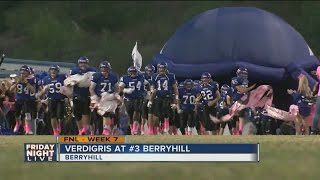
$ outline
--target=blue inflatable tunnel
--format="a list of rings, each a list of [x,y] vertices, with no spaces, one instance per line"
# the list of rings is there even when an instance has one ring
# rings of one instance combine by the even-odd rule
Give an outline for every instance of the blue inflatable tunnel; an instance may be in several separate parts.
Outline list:
[[[176,31],[165,44],[160,52],[154,55],[151,63],[155,65],[159,62],[164,61],[168,63],[170,71],[176,74],[178,78],[199,78],[205,70],[216,76],[234,75],[237,68],[241,66],[246,67],[249,72],[249,79],[276,83],[280,83],[289,78],[295,80],[300,73],[306,73],[311,86],[315,85],[316,80],[308,74],[311,70],[315,70],[319,63],[317,58],[313,55],[312,51],[302,36],[293,27],[277,16],[269,12],[257,8],[249,7],[226,7],[206,11],[194,17],[176,30]]]

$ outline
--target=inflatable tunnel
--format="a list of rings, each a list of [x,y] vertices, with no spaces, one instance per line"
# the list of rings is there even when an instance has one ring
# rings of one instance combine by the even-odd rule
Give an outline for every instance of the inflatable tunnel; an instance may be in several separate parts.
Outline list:
[[[315,70],[319,62],[306,42],[299,32],[279,17],[269,12],[253,7],[225,7],[206,11],[194,17],[179,27],[164,45],[160,52],[153,56],[151,63],[155,65],[159,62],[167,62],[169,66],[169,71],[176,74],[178,79],[190,78],[199,79],[202,73],[206,71],[212,73],[214,78],[230,85],[230,78],[235,75],[236,68],[245,67],[249,70],[249,81],[254,82],[268,83],[281,89],[281,93],[286,88],[295,88],[297,82],[297,78],[300,73],[304,73],[308,78],[310,87],[314,86],[316,82],[316,78],[309,74],[310,70]]]

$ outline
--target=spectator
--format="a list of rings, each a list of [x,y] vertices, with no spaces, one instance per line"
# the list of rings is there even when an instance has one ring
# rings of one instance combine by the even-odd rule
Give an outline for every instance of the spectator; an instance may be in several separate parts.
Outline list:
[[[311,129],[311,134],[314,135],[319,134],[320,131],[317,126],[318,126],[320,115],[320,90],[319,86],[320,86],[319,82],[318,82],[316,86],[317,97],[316,102],[316,106],[315,113],[312,124]],[[318,79],[320,82],[320,66],[318,66],[316,71],[316,75]]]

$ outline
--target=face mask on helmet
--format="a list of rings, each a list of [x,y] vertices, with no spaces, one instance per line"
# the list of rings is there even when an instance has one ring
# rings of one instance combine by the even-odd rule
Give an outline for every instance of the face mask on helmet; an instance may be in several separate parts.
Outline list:
[[[30,74],[31,73],[27,70],[20,70],[20,73],[21,77],[25,77],[25,78],[29,76]]]
[[[57,76],[59,72],[58,69],[54,68],[51,68],[49,71],[49,72],[52,77],[56,77]]]
[[[230,88],[228,85],[224,84],[221,88],[221,93],[222,95],[226,95],[228,92],[228,91]]]
[[[154,69],[146,68],[145,69],[145,73],[150,76],[152,75],[154,71],[152,70]]]
[[[156,68],[152,65],[148,65],[146,66],[145,67],[145,73],[149,76],[150,76],[154,73],[155,69]]]
[[[166,68],[161,66],[161,67],[158,68],[159,75],[160,74],[165,74],[166,72]]]
[[[237,70],[237,76],[242,78],[247,79],[248,77],[248,73],[247,69],[243,68],[241,68]]]
[[[100,67],[100,72],[103,74],[108,74],[109,72],[109,68],[105,67]]]
[[[129,67],[127,71],[128,75],[131,77],[137,77],[138,74],[138,70],[134,67]]]
[[[128,73],[130,77],[137,77],[137,72],[135,71],[131,71]]]
[[[82,62],[78,64],[78,66],[81,70],[85,70],[89,68],[89,64],[84,62]]]
[[[185,86],[185,88],[189,90],[193,88],[193,84],[191,83],[186,83]]]
[[[210,80],[211,79],[207,76],[202,76],[201,79],[202,84],[209,84]]]

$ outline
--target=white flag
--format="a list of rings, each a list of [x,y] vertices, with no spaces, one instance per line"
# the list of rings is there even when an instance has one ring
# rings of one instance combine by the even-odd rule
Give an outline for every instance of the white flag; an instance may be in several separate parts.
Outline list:
[[[132,51],[133,66],[134,65],[140,72],[140,70],[142,66],[142,57],[138,50],[137,41]]]

